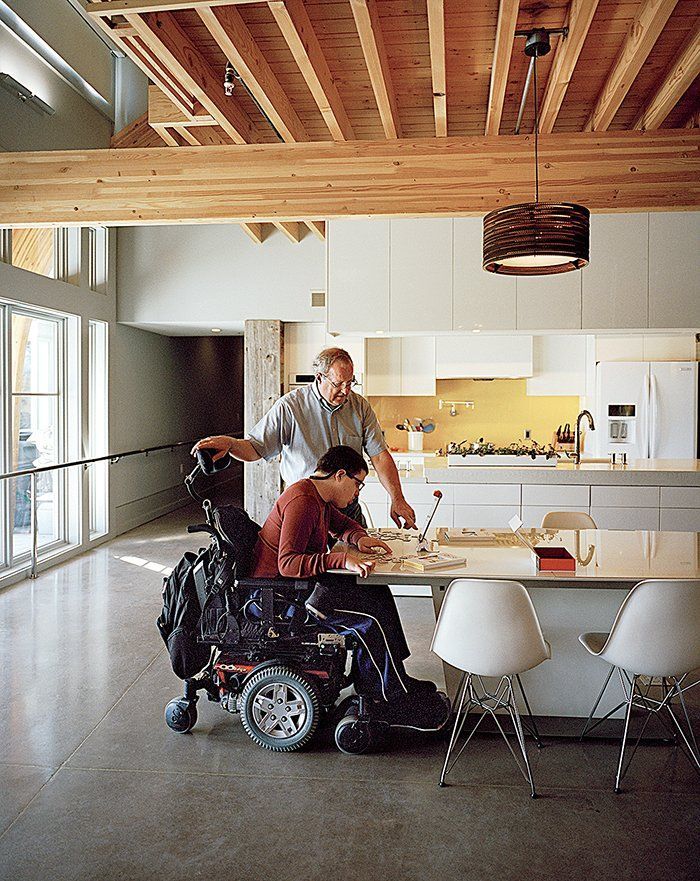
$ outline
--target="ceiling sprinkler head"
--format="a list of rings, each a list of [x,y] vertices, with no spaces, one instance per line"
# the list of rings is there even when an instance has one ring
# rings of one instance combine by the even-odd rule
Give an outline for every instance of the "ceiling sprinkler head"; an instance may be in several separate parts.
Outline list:
[[[227,62],[224,79],[224,91],[226,96],[230,96],[233,94],[235,86],[235,70],[231,63]]]

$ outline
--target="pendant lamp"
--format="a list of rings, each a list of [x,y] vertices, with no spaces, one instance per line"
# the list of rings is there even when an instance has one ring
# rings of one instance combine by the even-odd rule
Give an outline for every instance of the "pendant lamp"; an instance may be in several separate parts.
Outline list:
[[[550,51],[549,33],[543,29],[527,33],[525,52],[530,58],[530,69],[525,89],[529,86],[530,72],[534,73],[535,201],[499,208],[486,215],[483,222],[483,269],[498,274],[528,276],[555,274],[583,268],[589,261],[589,234],[590,212],[586,207],[572,203],[551,203],[539,201],[538,147],[537,57]]]

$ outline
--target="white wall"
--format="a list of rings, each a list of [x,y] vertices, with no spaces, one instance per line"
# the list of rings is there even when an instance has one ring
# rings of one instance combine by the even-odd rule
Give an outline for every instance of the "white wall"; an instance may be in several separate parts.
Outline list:
[[[118,270],[119,286],[118,317],[119,321],[152,326],[164,323],[171,331],[179,321],[191,325],[198,321],[203,329],[213,326],[242,331],[244,320],[273,318],[285,321],[317,321],[325,319],[325,309],[311,306],[311,290],[325,290],[325,244],[309,232],[297,245],[276,230],[261,244],[254,243],[237,225],[203,225],[149,226],[120,228],[118,232]]]

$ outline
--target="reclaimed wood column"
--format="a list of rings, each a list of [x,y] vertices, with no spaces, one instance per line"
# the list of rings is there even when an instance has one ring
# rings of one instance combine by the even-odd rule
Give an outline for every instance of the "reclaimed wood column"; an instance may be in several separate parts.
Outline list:
[[[244,369],[244,427],[246,432],[252,428],[282,394],[284,363],[284,339],[282,322],[275,320],[246,320],[244,327],[245,354]],[[244,465],[244,506],[251,518],[260,524],[264,522],[281,491],[281,483],[279,461],[258,461]]]

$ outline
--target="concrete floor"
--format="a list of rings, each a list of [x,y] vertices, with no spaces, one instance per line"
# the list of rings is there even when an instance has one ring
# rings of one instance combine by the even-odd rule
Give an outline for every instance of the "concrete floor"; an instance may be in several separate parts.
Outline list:
[[[502,741],[489,736],[477,737],[452,774],[452,786],[440,790],[436,784],[446,742],[440,737],[401,736],[386,754],[344,757],[326,737],[301,754],[279,755],[260,750],[246,736],[238,720],[202,699],[198,724],[190,735],[174,735],[163,722],[163,706],[180,691],[154,623],[159,611],[162,573],[119,558],[126,556],[168,567],[197,542],[183,532],[188,512],[176,512],[51,571],[0,592],[0,659],[6,711],[0,715],[0,879],[45,879],[158,879],[235,878],[244,881],[302,879],[426,879],[555,879],[577,877],[682,881],[699,878],[700,779],[679,751],[666,745],[644,745],[636,755],[622,795],[611,791],[617,748],[614,742],[552,740],[541,753],[531,752],[540,798],[533,802]],[[399,603],[413,653],[408,665],[413,675],[441,677],[441,669],[427,649],[433,622],[431,600],[410,598]],[[697,695],[692,713],[700,730]]]

